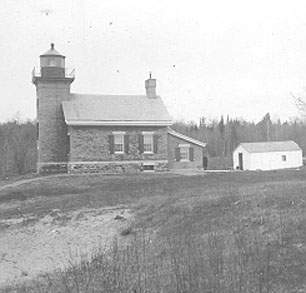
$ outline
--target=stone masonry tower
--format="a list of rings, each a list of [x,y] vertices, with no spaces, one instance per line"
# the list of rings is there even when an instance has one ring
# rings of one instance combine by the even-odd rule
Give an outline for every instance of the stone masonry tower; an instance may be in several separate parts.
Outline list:
[[[60,165],[64,164],[68,161],[69,141],[67,130],[62,109],[62,102],[70,99],[70,86],[74,79],[74,70],[68,70],[65,66],[65,57],[54,49],[54,45],[52,42],[50,50],[40,56],[40,68],[34,68],[32,75],[32,82],[36,85],[37,107],[37,127],[38,131],[37,135],[38,161],[38,172],[44,172],[47,170],[57,169]]]

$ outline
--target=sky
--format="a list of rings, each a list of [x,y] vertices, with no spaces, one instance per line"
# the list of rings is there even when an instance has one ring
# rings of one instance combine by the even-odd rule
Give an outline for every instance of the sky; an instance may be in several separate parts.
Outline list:
[[[50,48],[50,43],[54,41],[56,50],[66,56],[66,66],[76,70],[76,78],[71,87],[71,93],[116,94],[145,94],[144,82],[152,71],[152,77],[157,79],[157,94],[161,96],[173,120],[198,121],[201,116],[207,119],[220,119],[221,115],[259,122],[268,111],[273,119],[289,120],[300,115],[295,105],[292,95],[306,97],[306,1],[290,0],[255,0],[206,0],[199,1],[143,0],[2,0],[0,12],[0,53],[2,64],[0,68],[0,123],[18,116],[23,119],[34,119],[36,115],[35,104],[36,95],[35,87],[31,82],[31,74],[33,67],[39,65],[39,56]]]

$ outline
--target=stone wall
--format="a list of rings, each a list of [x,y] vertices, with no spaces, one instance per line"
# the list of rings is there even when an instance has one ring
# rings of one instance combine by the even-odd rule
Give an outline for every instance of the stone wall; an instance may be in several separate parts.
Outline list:
[[[68,173],[73,174],[96,173],[106,173],[110,174],[117,173],[138,173],[144,171],[144,161],[115,161],[113,162],[72,162],[68,163]],[[154,161],[154,171],[161,172],[168,171],[168,161]]]
[[[168,154],[169,168],[172,169],[202,169],[203,167],[203,156],[204,148],[201,147],[179,138],[172,136],[174,135],[168,134]],[[194,150],[194,157],[193,161],[181,162],[183,161],[176,161],[175,153],[175,149],[180,145],[178,144],[190,144],[190,145]]]
[[[69,162],[59,162],[57,163],[38,163],[37,165],[37,169],[39,173],[43,175],[50,174],[54,174],[67,173],[68,163]]]
[[[167,160],[167,127],[152,127],[130,126],[119,127],[101,126],[90,127],[88,126],[74,126],[69,128],[70,138],[70,156],[69,161],[72,162],[109,161],[125,161],[142,160],[146,161],[151,160]],[[129,154],[110,154],[109,136],[115,131],[122,131],[129,135]],[[158,142],[158,149],[156,154],[148,154],[140,153],[139,148],[139,136],[143,131],[153,131],[156,136],[157,134]]]

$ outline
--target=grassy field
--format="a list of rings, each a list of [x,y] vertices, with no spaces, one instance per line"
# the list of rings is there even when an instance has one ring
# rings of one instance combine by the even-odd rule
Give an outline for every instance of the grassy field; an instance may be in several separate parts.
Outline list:
[[[5,292],[279,292],[306,292],[306,170],[286,170],[270,172],[238,172],[219,174],[215,173],[196,176],[180,176],[172,174],[155,174],[104,176],[59,176],[42,178],[10,188],[0,189],[0,222],[15,217],[23,217],[26,225],[32,225],[26,221],[30,214],[38,220],[56,209],[63,213],[79,210],[84,207],[92,209],[122,205],[131,209],[135,215],[134,222],[120,233],[130,240],[123,245],[115,240],[107,250],[95,251],[90,259],[85,258],[78,264],[72,264],[64,270],[59,270],[22,284],[11,284],[1,290]],[[0,225],[0,232],[8,228]]]

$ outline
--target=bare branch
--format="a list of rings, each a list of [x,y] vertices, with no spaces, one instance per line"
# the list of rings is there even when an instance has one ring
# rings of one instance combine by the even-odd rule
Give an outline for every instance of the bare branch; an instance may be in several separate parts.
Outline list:
[[[301,115],[306,116],[306,101],[305,99],[295,95],[291,92],[290,93],[290,94],[293,98],[295,104],[297,108],[301,114]]]

